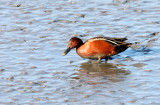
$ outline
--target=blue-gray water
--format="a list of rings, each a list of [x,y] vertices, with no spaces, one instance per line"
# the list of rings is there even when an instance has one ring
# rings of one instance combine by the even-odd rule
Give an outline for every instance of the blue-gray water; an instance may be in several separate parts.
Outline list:
[[[0,92],[0,104],[3,105],[160,105],[160,91],[160,43],[159,39],[160,25],[160,0],[87,0],[9,0],[1,0],[0,3]],[[96,36],[119,37],[127,37],[131,43],[137,42],[137,44],[128,49],[124,52],[118,55],[114,56],[112,60],[109,60],[107,65],[103,61],[100,65],[93,60],[91,64],[88,60],[80,58],[77,54],[75,50],[71,51],[68,55],[62,56],[63,51],[67,48],[68,41],[72,36],[77,36],[83,39],[83,41]]]

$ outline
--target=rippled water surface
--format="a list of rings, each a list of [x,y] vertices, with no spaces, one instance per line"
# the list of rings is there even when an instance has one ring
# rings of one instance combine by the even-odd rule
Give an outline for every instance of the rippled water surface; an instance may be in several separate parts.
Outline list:
[[[18,0],[1,0],[0,3],[0,79],[0,104],[3,105],[160,105],[160,91],[160,43],[159,39],[160,23],[160,0],[87,0]],[[130,43],[138,42],[123,53],[113,56],[112,60],[109,60],[107,65],[104,61],[100,64],[95,61],[91,61],[81,58],[77,55],[75,50],[71,51],[68,55],[62,56],[63,51],[66,49],[68,41],[72,36],[78,36],[84,41],[90,38],[98,36],[117,37],[127,37]]]

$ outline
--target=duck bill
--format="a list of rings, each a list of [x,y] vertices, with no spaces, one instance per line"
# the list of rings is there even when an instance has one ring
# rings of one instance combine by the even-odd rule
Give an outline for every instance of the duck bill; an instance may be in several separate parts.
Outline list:
[[[72,49],[69,47],[64,51],[63,56],[64,56]]]

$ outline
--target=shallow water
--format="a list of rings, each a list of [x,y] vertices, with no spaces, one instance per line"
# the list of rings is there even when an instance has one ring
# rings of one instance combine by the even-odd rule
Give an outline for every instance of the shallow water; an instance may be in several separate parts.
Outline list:
[[[104,1],[94,0],[87,0],[83,1],[75,0],[34,0],[1,0],[0,7],[0,58],[0,104],[5,105],[63,105],[143,105],[159,105],[160,93],[160,67],[159,63],[160,59],[160,43],[159,39],[160,23],[160,0],[108,0]],[[108,65],[103,62],[100,64],[96,63],[96,61],[88,61],[90,60],[80,58],[75,51],[71,51],[68,55],[62,56],[63,51],[66,49],[68,40],[73,36],[77,36],[83,39],[84,41],[92,37],[100,36],[115,37],[128,37],[128,42],[137,43],[122,53],[113,57],[113,59],[108,61]]]

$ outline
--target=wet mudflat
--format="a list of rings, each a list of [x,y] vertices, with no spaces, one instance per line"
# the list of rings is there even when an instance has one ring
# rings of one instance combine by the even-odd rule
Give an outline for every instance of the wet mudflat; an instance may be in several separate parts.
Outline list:
[[[87,0],[83,1],[75,0],[8,0],[1,0],[0,7],[0,78],[0,104],[3,105],[160,105],[160,91],[160,43],[159,39],[160,35],[160,0],[108,0],[104,1],[94,0]],[[83,39],[84,41],[90,38],[98,36],[117,37],[127,37],[131,43],[137,42],[137,44],[128,49],[124,52],[118,55],[114,56],[112,60],[109,60],[107,65],[103,61],[101,64],[81,58],[77,55],[75,51],[71,51],[67,56],[62,56],[64,49],[66,49],[68,40],[73,36],[77,36]]]

